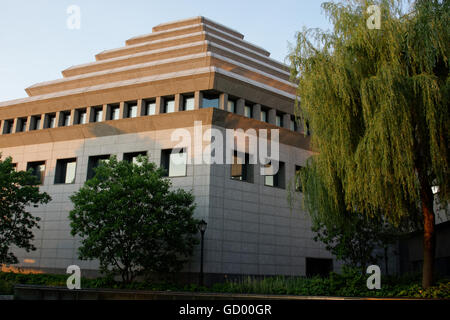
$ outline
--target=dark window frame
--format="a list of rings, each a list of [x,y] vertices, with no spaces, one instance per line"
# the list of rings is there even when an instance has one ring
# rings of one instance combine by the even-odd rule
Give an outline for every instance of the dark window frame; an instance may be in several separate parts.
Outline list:
[[[55,174],[54,184],[56,185],[60,185],[75,184],[76,179],[77,163],[77,158],[67,158],[63,159],[57,159]],[[67,177],[67,164],[72,163],[75,162],[75,173],[73,181],[73,182],[66,183],[65,181]]]
[[[111,154],[106,154],[102,155],[89,156],[88,159],[87,175],[86,180],[88,180],[92,179],[95,175],[95,171],[94,169],[98,167],[101,160],[108,160],[111,158]]]
[[[146,151],[139,151],[137,152],[128,152],[123,154],[123,160],[128,162],[132,162],[133,158],[134,158],[140,155],[144,156],[148,156],[148,152]]]
[[[44,160],[40,160],[42,161],[33,161],[27,162],[27,170],[28,172],[31,168],[32,170],[32,175],[34,175],[38,180],[38,185],[43,185],[45,180],[45,175],[47,168],[46,161]],[[40,165],[44,165],[44,171],[39,175],[38,175],[36,170],[37,166],[42,166]]]
[[[241,164],[235,163],[235,159],[237,163],[238,156],[238,152],[235,150],[233,154],[232,164],[230,166],[230,179],[236,181],[252,183],[254,183],[254,165],[250,163],[251,156],[248,153],[244,153],[244,163]],[[238,169],[233,169],[239,167],[237,166],[241,166],[241,174],[239,175],[233,175],[233,170],[240,170]]]
[[[275,175],[264,175],[264,186],[281,189],[285,189],[286,188],[286,184],[285,180],[286,174],[285,170],[286,166],[284,161],[278,161],[279,165],[277,173]],[[272,176],[273,178],[273,185],[267,184],[266,181],[266,177],[269,177],[267,176]],[[272,163],[270,162],[265,166],[268,166]]]
[[[2,134],[12,134],[14,123],[14,119],[9,119],[7,120],[3,120],[3,130]]]
[[[164,169],[166,171],[165,172],[164,176],[169,178],[186,177],[187,175],[187,162],[186,160],[185,167],[185,174],[183,175],[171,175],[170,170],[170,156],[175,149],[171,148],[173,149],[165,149],[161,150],[161,156],[160,167]],[[187,151],[186,147],[181,149],[177,149],[180,151],[177,153],[185,153],[187,157]],[[185,159],[188,160],[187,158]]]

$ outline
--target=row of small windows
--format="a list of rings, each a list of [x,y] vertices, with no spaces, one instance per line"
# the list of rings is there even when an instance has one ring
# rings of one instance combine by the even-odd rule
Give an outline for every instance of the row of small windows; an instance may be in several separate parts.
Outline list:
[[[165,171],[167,177],[183,177],[187,175],[187,153],[185,149],[179,150],[175,153],[173,149],[166,149],[161,151],[161,166]],[[77,158],[57,159],[54,181],[54,184],[71,184],[75,183]],[[231,165],[230,178],[234,180],[254,183],[254,165],[250,163],[250,158],[248,154],[245,154],[245,163],[240,163],[236,152],[233,157],[233,164]],[[264,185],[267,186],[281,188],[286,188],[286,180],[285,163],[280,161],[278,164],[279,169],[276,174],[264,176]],[[88,180],[94,177],[96,168],[104,161],[108,161],[112,155],[106,154],[105,155],[89,156],[88,161],[87,174],[86,179]],[[46,170],[46,161],[27,162],[27,171],[31,170],[32,174],[38,179],[39,184],[43,184]],[[147,152],[143,151],[142,152],[124,153],[123,160],[136,163],[138,156],[147,156]],[[295,168],[296,175],[295,180],[295,187],[296,191],[303,191],[298,174],[303,167],[296,165]],[[270,164],[265,165],[270,167]]]
[[[157,112],[157,106],[156,99],[149,99],[143,100],[143,105],[140,114],[137,101],[127,102],[123,103],[123,115],[121,115],[121,107],[119,103],[108,104],[105,109],[101,106],[90,107],[90,114],[87,108],[76,109],[73,113],[69,110],[60,112],[59,119],[56,113],[50,113],[42,115],[34,115],[30,117],[17,118],[15,132],[23,132],[27,131],[27,125],[29,131],[45,129],[97,122],[101,122],[105,120],[117,120],[123,118],[134,118],[140,116],[147,116],[154,115],[158,113],[171,113],[176,112],[175,97],[173,96],[162,97],[162,105]],[[220,104],[220,93],[201,92],[201,99],[200,108],[219,108]],[[280,127],[288,128],[293,131],[297,131],[297,125],[293,115],[288,116],[289,124],[282,123],[285,119],[283,113],[276,112],[274,124]],[[195,99],[194,94],[182,94],[180,100],[180,111],[187,111],[195,109]],[[3,129],[1,134],[9,134],[14,133],[14,119],[3,120]],[[256,105],[246,100],[243,111],[244,117],[255,118],[253,107]],[[232,113],[237,113],[237,98],[230,97],[227,101],[225,110]],[[258,120],[265,122],[269,122],[269,112],[270,108],[261,106],[260,115]],[[106,111],[106,115],[102,114]]]

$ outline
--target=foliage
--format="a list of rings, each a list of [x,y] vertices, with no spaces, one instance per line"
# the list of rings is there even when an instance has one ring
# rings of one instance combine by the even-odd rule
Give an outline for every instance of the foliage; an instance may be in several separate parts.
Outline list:
[[[138,275],[144,273],[162,272],[167,273],[180,270],[183,264],[191,254],[196,243],[197,221],[192,217],[195,207],[193,194],[180,189],[171,191],[171,181],[164,177],[163,169],[159,169],[145,157],[139,157],[136,164],[126,161],[119,161],[113,156],[109,161],[102,164],[97,168],[94,178],[88,180],[82,188],[71,197],[74,207],[69,216],[73,235],[79,235],[82,239],[79,255],[80,259],[99,259],[101,271],[109,275],[120,274],[124,282],[130,282]]]
[[[11,245],[24,249],[28,252],[36,249],[32,242],[34,236],[32,230],[35,227],[39,228],[38,222],[41,219],[30,214],[27,210],[28,206],[48,203],[51,199],[49,195],[44,192],[40,192],[36,177],[30,172],[20,171],[16,171],[12,163],[12,159],[9,157],[2,161],[0,157],[0,264],[13,264],[18,262],[17,258],[10,250]]]
[[[375,253],[375,249],[386,248],[400,238],[399,232],[393,227],[387,224],[374,219],[369,219],[361,215],[349,215],[337,224],[327,224],[319,222],[312,226],[312,230],[316,233],[314,237],[314,241],[320,241],[326,245],[326,249],[332,253],[338,260],[342,260],[346,265],[360,268],[363,271],[368,265],[377,264],[383,257]]]
[[[314,189],[313,194],[317,197],[310,197],[308,193],[305,198],[305,203],[312,219],[312,229],[315,233],[314,240],[323,242],[326,246],[326,249],[349,266],[357,267],[364,269],[370,264],[376,264],[381,257],[374,253],[375,249],[384,248],[394,243],[407,231],[410,226],[405,222],[398,226],[394,226],[388,222],[379,217],[369,218],[361,214],[355,214],[347,210],[333,211],[333,207],[329,206],[332,202],[323,183],[321,181],[320,176],[316,174],[314,164],[312,164],[307,170],[303,170],[300,174],[302,179],[307,185],[309,190]]]
[[[324,3],[323,8],[334,27],[332,31],[306,29],[298,34],[296,46],[290,56],[292,78],[299,82],[297,93],[301,100],[301,111],[297,103],[297,111],[311,128],[313,148],[319,153],[309,161],[307,170],[317,179],[302,180],[307,203],[314,203],[312,214],[323,218],[339,220],[343,215],[361,214],[395,224],[414,222],[420,223],[425,230],[424,287],[431,284],[432,264],[434,260],[434,219],[432,186],[439,186],[439,201],[442,207],[448,207],[450,187],[448,140],[449,136],[449,110],[450,82],[448,76],[450,2],[446,1],[417,0],[413,2],[411,14],[403,14],[400,0],[365,1],[349,0],[344,3]],[[381,29],[368,29],[366,23],[370,15],[367,11],[368,5],[377,4],[381,10]]]
[[[329,277],[313,277],[309,278],[301,277],[270,277],[259,279],[248,277],[238,281],[231,281],[221,284],[217,284],[212,287],[212,291],[221,292],[227,292],[249,294],[266,294],[289,295],[312,296],[331,296],[354,297],[400,297],[433,298],[450,298],[450,281],[444,279],[435,286],[423,291],[420,286],[420,277],[417,275],[413,275],[382,277],[381,286],[381,290],[368,290],[366,284],[367,276],[355,269],[344,269],[343,274],[331,273]]]
[[[195,284],[183,285],[167,282],[152,282],[148,281],[128,283],[118,282],[108,278],[98,278],[94,279],[82,278],[81,283],[82,288],[104,288],[161,291],[206,292],[260,294],[315,296],[369,297],[400,297],[423,298],[450,298],[450,281],[446,279],[439,280],[437,285],[425,290],[420,287],[420,274],[409,274],[400,277],[396,276],[382,277],[381,290],[368,290],[366,286],[367,275],[363,275],[359,270],[351,269],[344,269],[342,274],[330,273],[330,277],[313,277],[309,278],[301,277],[270,277],[259,279],[248,277],[238,281],[228,281],[224,283],[218,283],[209,288],[199,286]],[[14,284],[23,284],[65,287],[67,275],[37,274],[24,274],[0,272],[0,294],[12,294]]]

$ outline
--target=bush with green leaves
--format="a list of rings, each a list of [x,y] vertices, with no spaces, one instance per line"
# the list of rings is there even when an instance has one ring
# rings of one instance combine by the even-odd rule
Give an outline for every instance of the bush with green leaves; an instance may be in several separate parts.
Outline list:
[[[159,291],[202,292],[209,292],[247,294],[263,294],[309,296],[367,297],[394,297],[417,298],[441,298],[450,299],[450,279],[440,279],[436,285],[424,290],[420,287],[421,274],[408,274],[401,276],[392,276],[382,277],[381,290],[369,290],[366,285],[367,275],[363,274],[359,270],[346,268],[341,274],[332,273],[327,277],[268,277],[260,279],[249,277],[240,280],[214,284],[210,288],[193,284],[182,285],[170,282],[155,282],[150,280],[128,283],[119,282],[107,277],[93,279],[81,278],[81,288],[103,288]],[[12,294],[14,284],[22,284],[66,287],[67,275],[41,274],[24,274],[0,272],[0,294]]]
[[[125,161],[117,161],[116,157],[112,157],[96,168],[94,177],[86,182],[84,186],[71,197],[74,207],[69,216],[71,221],[72,235],[77,235],[82,238],[79,250],[79,259],[98,259],[101,271],[109,276],[120,275],[125,283],[131,283],[137,276],[152,273],[169,273],[179,271],[192,253],[194,245],[197,244],[198,222],[193,216],[195,207],[193,194],[180,189],[172,190],[171,180],[164,177],[164,171],[140,155],[136,163]]]

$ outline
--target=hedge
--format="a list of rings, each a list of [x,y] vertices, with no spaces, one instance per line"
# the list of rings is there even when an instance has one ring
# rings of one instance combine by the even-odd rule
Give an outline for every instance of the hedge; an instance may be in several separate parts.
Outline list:
[[[411,274],[400,276],[387,276],[382,278],[380,290],[369,290],[366,286],[366,276],[355,270],[345,270],[342,274],[332,273],[327,277],[270,277],[259,279],[248,277],[238,281],[228,281],[224,283],[218,283],[208,288],[193,284],[184,286],[171,283],[156,283],[147,281],[137,282],[124,286],[119,282],[105,278],[88,279],[83,277],[81,281],[82,288],[107,288],[164,291],[212,292],[227,293],[242,293],[265,294],[311,296],[372,297],[400,297],[423,298],[445,298],[450,299],[450,279],[439,279],[434,287],[424,290],[420,287],[421,274]],[[8,272],[0,272],[0,294],[12,294],[14,284],[21,284],[53,286],[66,286],[67,275],[43,274],[23,274]]]

